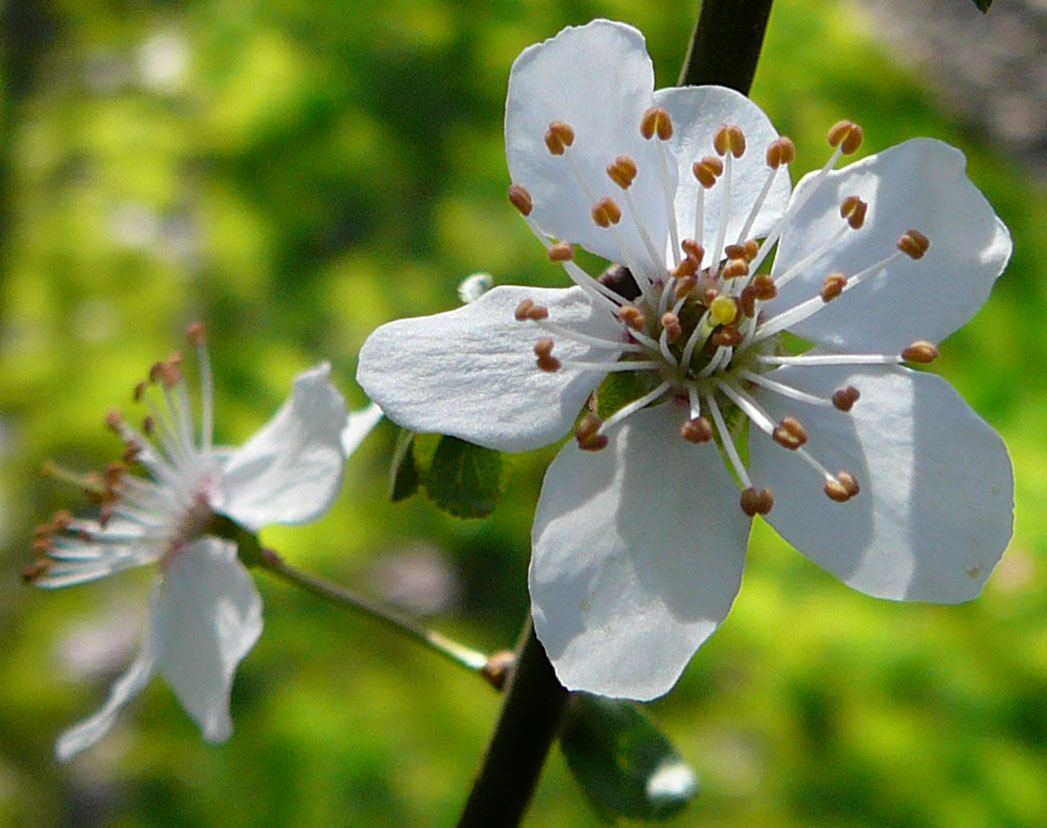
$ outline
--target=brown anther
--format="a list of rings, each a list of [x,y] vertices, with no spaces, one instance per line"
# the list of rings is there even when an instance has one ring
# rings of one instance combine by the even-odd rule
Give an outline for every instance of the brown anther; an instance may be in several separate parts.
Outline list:
[[[686,421],[681,427],[680,433],[682,438],[690,442],[698,444],[707,442],[712,439],[713,433],[713,427],[703,415]]]
[[[175,353],[162,362],[156,363],[151,371],[151,377],[152,381],[161,383],[166,388],[170,388],[178,384],[182,378],[180,366],[181,366],[182,358],[181,354]]]
[[[100,526],[104,528],[112,519],[115,513],[115,507],[114,503],[110,501],[103,505],[99,515],[98,522]]]
[[[858,389],[853,386],[848,386],[839,389],[834,392],[831,398],[834,407],[841,411],[845,412],[850,411],[854,404],[861,397]]]
[[[606,228],[613,224],[617,224],[621,218],[621,211],[617,204],[610,197],[603,197],[592,209],[592,216],[595,223],[601,227]]]
[[[860,491],[860,487],[855,477],[848,471],[842,470],[835,475],[837,480],[844,488],[850,497],[856,496]]]
[[[561,241],[552,245],[548,250],[548,255],[551,261],[556,262],[560,262],[573,260],[574,256],[574,247],[570,243]]]
[[[135,402],[141,402],[144,396],[148,383],[145,381],[138,382],[133,390],[132,396]]]
[[[551,154],[556,155],[560,155],[564,154],[566,147],[571,146],[574,140],[574,132],[572,128],[564,122],[559,121],[555,121],[549,124],[548,130],[545,135],[545,143]]]
[[[929,248],[929,239],[919,231],[914,229],[910,229],[900,237],[897,243],[897,248],[910,257],[915,260],[922,258]]]
[[[753,290],[756,298],[762,301],[768,301],[776,297],[778,292],[775,284],[772,278],[769,274],[758,274],[751,281],[750,286]]]
[[[142,448],[136,441],[129,441],[122,454],[122,460],[129,465],[137,462],[142,452]]]
[[[551,355],[554,345],[554,340],[550,338],[543,338],[538,341],[534,347],[534,352],[537,358],[538,367],[545,372],[552,373],[558,370],[561,366],[560,361]]]
[[[508,189],[509,202],[525,217],[529,215],[533,208],[533,204],[531,196],[527,189],[519,185],[511,184]]]
[[[206,345],[207,337],[205,324],[199,321],[195,321],[188,326],[186,334],[188,342],[195,347]]]
[[[681,248],[688,258],[692,258],[700,265],[704,257],[705,252],[703,246],[698,242],[692,239],[683,239],[681,242]]]
[[[710,278],[705,278],[699,284],[698,289],[704,303],[707,307],[711,305],[720,294],[720,285],[717,280]]]
[[[682,329],[679,318],[672,311],[668,311],[661,316],[661,325],[666,334],[667,339],[670,343],[676,341],[682,333]]]
[[[760,488],[750,487],[742,491],[740,498],[740,504],[743,512],[747,517],[752,517],[758,514],[765,515],[771,511],[774,502],[772,494],[770,490],[766,488]]]
[[[124,423],[122,415],[119,409],[113,408],[106,414],[105,423],[108,428],[116,434],[120,434]]]
[[[723,164],[721,160],[714,156],[708,156],[698,161],[694,162],[692,166],[692,171],[695,177],[704,188],[708,189],[714,186],[718,177],[723,173]]]
[[[863,137],[863,132],[861,127],[849,120],[844,119],[833,125],[828,132],[828,143],[835,148],[839,146],[843,154],[852,154],[860,147]]]
[[[735,258],[728,260],[722,269],[720,275],[722,279],[727,280],[749,275],[749,263],[743,258]]]
[[[125,464],[118,462],[112,462],[107,465],[104,474],[104,478],[106,486],[109,490],[114,491],[120,487],[123,478],[127,473],[128,470]]]
[[[847,283],[847,277],[841,273],[835,272],[827,276],[823,284],[820,294],[823,301],[827,303],[841,295]]]
[[[772,438],[780,445],[790,450],[794,450],[805,444],[808,438],[806,431],[800,422],[794,418],[786,416],[772,433]]]
[[[695,276],[699,268],[699,261],[690,255],[686,255],[680,262],[671,272],[671,276],[678,279],[687,276]]]
[[[734,347],[741,344],[744,340],[744,336],[734,325],[722,325],[710,338],[714,345],[725,347]]]
[[[581,420],[576,430],[575,436],[580,449],[593,451],[603,449],[608,443],[608,439],[606,435],[599,434],[599,430],[602,425],[602,420],[593,413],[587,413]]]
[[[53,532],[58,532],[66,530],[70,526],[74,519],[72,513],[64,509],[56,512],[52,517],[49,526]]]
[[[766,160],[769,167],[776,169],[781,165],[791,163],[795,157],[795,147],[791,139],[785,136],[781,136],[770,144],[767,151]]]
[[[633,330],[641,332],[646,328],[646,318],[641,310],[633,305],[623,305],[618,312],[618,316],[623,323]]]
[[[673,135],[673,128],[670,116],[666,110],[656,107],[651,107],[641,117],[640,131],[645,139],[651,139],[656,133],[660,140],[666,141]]]
[[[554,340],[551,338],[541,338],[535,345],[533,350],[536,356],[540,358],[545,358],[550,356],[554,346]]]
[[[31,545],[31,551],[38,556],[42,556],[47,554],[52,550],[53,546],[52,536],[50,532],[33,537]]]
[[[610,178],[623,189],[628,189],[637,174],[637,167],[635,161],[631,158],[627,156],[618,156],[607,168],[607,172]]]
[[[143,418],[142,427],[143,433],[147,436],[152,436],[155,429],[155,421],[151,415],[147,415]]]
[[[743,243],[744,253],[743,255],[746,260],[750,262],[754,260],[758,254],[760,249],[760,244],[754,239],[750,239]]]
[[[727,259],[743,259],[748,261],[746,254],[746,247],[742,244],[727,244],[724,249],[724,254]]]
[[[743,289],[739,299],[742,314],[747,317],[752,318],[756,312],[756,302],[758,298],[754,286],[750,284]]]
[[[497,690],[502,690],[515,663],[515,655],[513,651],[507,650],[490,655],[480,672],[482,677],[493,687]]]
[[[845,198],[841,205],[840,213],[842,218],[846,219],[852,229],[859,229],[863,226],[867,211],[869,205],[856,195],[852,195]]]
[[[825,483],[823,490],[828,497],[836,502],[846,502],[858,494],[861,489],[853,475],[846,471],[840,471],[836,476]]]
[[[528,315],[530,311],[534,306],[534,302],[529,299],[524,299],[518,305],[514,313],[514,318],[518,321],[525,321],[529,319]]]
[[[933,362],[939,355],[938,348],[933,344],[925,340],[919,340],[914,342],[902,351],[902,359],[911,362],[926,364]]]
[[[682,299],[693,294],[697,285],[697,278],[695,274],[686,274],[677,277],[673,289],[675,299],[678,300]]]
[[[725,124],[718,129],[714,136],[713,143],[715,151],[721,156],[725,156],[729,152],[737,159],[744,154],[746,146],[744,134],[738,126]]]
[[[21,572],[21,576],[24,582],[28,583],[37,580],[46,574],[51,564],[49,560],[41,558],[24,567]]]

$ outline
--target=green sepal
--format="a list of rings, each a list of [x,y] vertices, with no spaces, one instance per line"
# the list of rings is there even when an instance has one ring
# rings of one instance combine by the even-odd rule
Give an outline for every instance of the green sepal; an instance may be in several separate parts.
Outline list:
[[[244,566],[249,568],[255,566],[261,561],[263,554],[263,549],[256,535],[226,516],[215,513],[210,517],[205,525],[201,530],[201,534],[217,537],[232,541],[237,545],[237,557]]]
[[[392,502],[398,502],[404,500],[418,492],[422,478],[414,453],[415,433],[406,429],[400,429],[391,462],[390,471],[390,498]]]
[[[595,413],[601,420],[606,419],[625,405],[639,398],[651,390],[650,384],[646,377],[639,375],[643,372],[627,371],[609,372],[595,393],[596,407]]]
[[[992,2],[992,0],[974,0],[976,6],[983,14],[988,12]]]
[[[504,485],[504,465],[501,453],[446,435],[440,438],[425,476],[426,495],[440,508],[454,516],[464,518],[478,518],[487,516],[494,510]]]
[[[645,820],[661,820],[680,812],[698,792],[697,779],[693,771],[681,758],[669,740],[633,703],[581,693],[572,696],[560,735],[560,746],[569,767],[599,817],[610,824],[620,817]]]

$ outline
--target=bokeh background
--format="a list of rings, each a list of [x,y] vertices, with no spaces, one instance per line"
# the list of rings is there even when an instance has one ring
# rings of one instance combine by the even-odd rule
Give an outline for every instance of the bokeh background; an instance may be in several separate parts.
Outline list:
[[[51,747],[61,730],[96,709],[136,648],[151,572],[133,573],[50,594],[20,584],[33,525],[81,500],[77,491],[38,473],[45,458],[76,469],[98,469],[120,449],[101,421],[156,359],[181,346],[185,324],[199,318],[209,325],[217,383],[219,436],[231,443],[247,437],[284,399],[294,373],[324,358],[355,408],[365,401],[353,381],[356,354],[370,328],[391,318],[452,308],[462,276],[488,270],[498,282],[561,284],[508,202],[500,120],[509,66],[520,50],[568,25],[607,15],[643,28],[663,86],[675,81],[696,10],[696,2],[451,0],[196,0],[10,0],[0,5],[2,64],[0,111],[0,824],[25,826],[453,825],[495,719],[500,699],[488,686],[407,640],[260,575],[267,630],[237,674],[233,697],[234,736],[225,746],[208,746],[160,679],[127,708],[107,739],[69,765],[56,764]],[[954,108],[856,6],[830,0],[787,0],[775,7],[753,96],[799,147],[794,177],[825,159],[824,130],[841,116],[864,124],[867,154],[914,135],[938,136],[965,149],[971,174],[1013,231],[1015,256],[981,315],[945,343],[937,367],[1004,436],[1014,459],[1018,489],[1015,539],[980,600],[961,606],[904,605],[869,599],[838,583],[759,525],[735,610],[669,695],[647,709],[701,776],[702,794],[674,826],[1036,826],[1047,824],[1047,342],[1047,186],[970,119],[994,101],[967,97],[965,110]],[[543,469],[555,448],[510,459],[510,496],[486,521],[454,521],[420,498],[389,505],[387,469],[396,429],[384,423],[349,462],[345,491],[328,517],[310,527],[267,531],[263,538],[296,564],[389,600],[483,649],[511,647],[525,615],[528,529]],[[554,751],[527,825],[599,825]],[[998,23],[956,1],[989,32]]]

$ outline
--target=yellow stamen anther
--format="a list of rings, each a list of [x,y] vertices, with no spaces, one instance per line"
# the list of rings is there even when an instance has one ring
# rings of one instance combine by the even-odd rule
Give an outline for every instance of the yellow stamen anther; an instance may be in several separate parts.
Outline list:
[[[708,156],[692,164],[692,172],[701,185],[707,189],[713,187],[717,179],[723,173],[723,165],[722,161],[714,156]]]
[[[868,204],[855,195],[846,197],[841,205],[841,217],[847,220],[848,224],[854,229],[859,229],[863,226],[868,207]]]
[[[574,260],[574,246],[567,242],[558,242],[550,247],[547,252],[551,261],[558,262]]]
[[[613,224],[617,224],[620,220],[622,214],[620,209],[613,199],[606,197],[598,202],[592,209],[592,216],[595,223],[601,227],[606,228]]]
[[[858,389],[852,386],[847,386],[834,392],[831,398],[833,404],[838,410],[846,412],[851,410],[855,402],[859,399],[860,395]]]
[[[640,130],[645,139],[651,139],[656,134],[660,140],[666,141],[673,135],[673,128],[670,116],[666,110],[656,107],[652,107],[645,112],[641,119]]]
[[[564,154],[566,147],[572,146],[574,139],[574,130],[567,124],[560,121],[555,121],[550,124],[547,132],[545,135],[545,143],[550,153],[554,155],[560,155]]]
[[[661,325],[665,332],[668,341],[673,342],[679,338],[682,333],[682,327],[679,318],[673,312],[665,312],[661,318]]]
[[[772,509],[774,501],[771,491],[766,488],[758,489],[754,487],[750,487],[741,492],[740,503],[741,507],[744,514],[749,517],[755,516],[756,514],[765,515]]]
[[[729,152],[737,159],[744,154],[746,146],[744,134],[738,126],[725,124],[718,129],[714,136],[713,142],[715,151],[721,156],[725,156]]]
[[[843,154],[847,155],[852,154],[860,147],[863,139],[863,132],[861,127],[849,120],[844,119],[833,125],[828,132],[828,143],[835,148],[839,146]]]
[[[707,442],[712,439],[713,433],[713,428],[709,421],[704,417],[699,416],[684,422],[680,432],[682,438],[690,442],[697,444]]]
[[[925,340],[917,340],[903,350],[901,355],[903,360],[917,363],[926,364],[933,362],[939,355],[938,348],[930,342]]]
[[[733,298],[727,296],[719,295],[712,302],[709,308],[710,317],[717,325],[728,325],[736,320],[738,312],[738,307]]]
[[[827,303],[841,295],[848,281],[846,276],[841,273],[835,272],[827,276],[823,284],[820,294],[823,301]]]
[[[790,138],[783,136],[772,142],[768,148],[766,158],[768,166],[776,170],[781,165],[791,163],[795,157],[795,147]]]
[[[628,189],[637,174],[637,167],[635,162],[629,156],[618,156],[607,168],[607,172],[610,178],[623,189]]]
[[[200,320],[192,323],[188,326],[186,335],[189,343],[194,346],[198,347],[206,344],[207,338],[205,325]]]
[[[919,231],[914,229],[910,229],[900,237],[897,243],[897,248],[910,257],[915,260],[922,258],[929,248],[929,239]]]
[[[531,212],[533,208],[533,204],[532,199],[528,190],[520,185],[513,184],[508,187],[508,196],[511,203],[523,216],[528,216]]]

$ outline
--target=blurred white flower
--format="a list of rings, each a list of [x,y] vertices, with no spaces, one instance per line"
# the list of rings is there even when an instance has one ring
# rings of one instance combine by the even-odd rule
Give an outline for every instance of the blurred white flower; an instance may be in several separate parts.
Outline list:
[[[134,396],[150,409],[139,431],[114,410],[106,422],[125,442],[123,462],[111,464],[104,473],[81,479],[101,508],[99,519],[81,519],[63,511],[37,530],[34,547],[42,556],[24,572],[39,587],[54,588],[93,580],[133,567],[157,563],[161,574],[151,594],[148,626],[138,655],[131,667],[114,684],[102,709],[61,736],[55,748],[63,761],[99,740],[109,729],[122,706],[143,688],[155,672],[163,675],[208,741],[224,741],[230,734],[229,695],[235,669],[259,637],[262,627],[261,599],[247,570],[238,559],[236,538],[271,523],[299,524],[316,519],[328,509],[341,488],[346,451],[343,441],[350,428],[343,396],[329,383],[329,365],[322,364],[297,376],[291,397],[256,434],[237,450],[212,445],[212,379],[203,326],[194,324],[188,336],[198,353],[201,384],[199,424],[193,412],[178,353],[152,367],[148,381],[138,384]],[[144,467],[150,477],[130,475],[128,465]],[[350,443],[357,444],[364,431],[356,427]],[[363,419],[369,429],[378,418],[369,414]],[[56,469],[57,476],[77,477]]]

